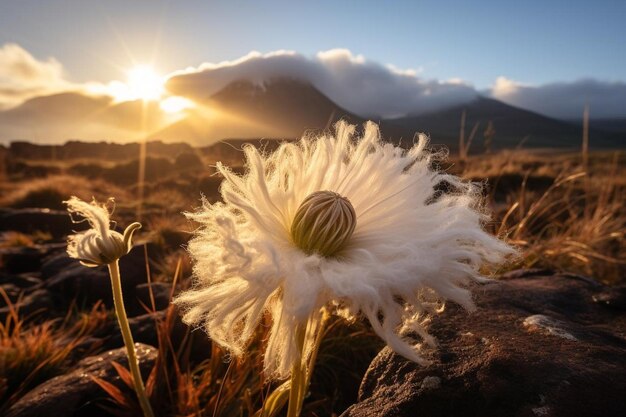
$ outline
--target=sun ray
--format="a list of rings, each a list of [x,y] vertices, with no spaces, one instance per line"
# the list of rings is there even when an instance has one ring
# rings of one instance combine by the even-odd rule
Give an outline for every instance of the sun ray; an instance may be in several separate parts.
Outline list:
[[[137,99],[148,100],[157,100],[164,94],[164,79],[155,72],[154,69],[149,66],[140,65],[133,68],[127,74],[128,78],[127,82],[131,95]]]

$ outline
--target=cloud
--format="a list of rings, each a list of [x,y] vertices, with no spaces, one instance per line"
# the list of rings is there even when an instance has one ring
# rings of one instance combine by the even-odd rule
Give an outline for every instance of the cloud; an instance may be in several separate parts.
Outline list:
[[[478,93],[469,85],[459,80],[444,81],[428,80],[418,77],[419,70],[402,70],[390,65],[386,66],[376,62],[370,61],[361,55],[355,55],[346,49],[334,49],[320,52],[311,58],[292,51],[277,51],[265,54],[253,52],[236,60],[217,63],[208,63],[173,74],[167,85],[173,93],[197,99],[204,99],[215,93],[233,81],[245,79],[261,84],[276,78],[284,77],[308,81],[335,102],[348,110],[364,117],[373,116],[389,117],[430,112],[453,105],[471,101]]]
[[[584,106],[588,104],[590,108],[590,114],[592,118],[603,118],[622,117],[626,116],[626,82],[608,82],[591,79],[585,79],[572,82],[562,82],[552,83],[536,86],[525,84],[500,76],[488,93],[493,97],[506,103],[557,118],[566,119],[574,119],[581,118]]]
[[[49,58],[45,60],[39,60],[17,44],[8,43],[0,46],[0,108],[7,107],[18,104],[26,99],[43,94],[72,89],[72,84],[65,80],[63,66],[55,58]]]

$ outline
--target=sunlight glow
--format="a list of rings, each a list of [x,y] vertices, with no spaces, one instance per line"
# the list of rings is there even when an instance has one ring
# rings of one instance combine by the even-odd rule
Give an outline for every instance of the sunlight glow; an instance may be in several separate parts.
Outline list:
[[[112,81],[105,85],[94,83],[88,87],[88,91],[97,94],[105,94],[113,97],[116,102],[132,101],[136,100],[155,101],[159,100],[165,92],[165,85],[166,78],[157,74],[151,66],[137,66],[127,72],[127,79],[125,82],[116,80]]]
[[[190,108],[194,108],[194,103],[186,98],[178,96],[172,96],[162,100],[160,103],[160,108],[167,113],[178,113]]]
[[[130,96],[135,99],[150,100],[158,100],[164,92],[164,79],[155,72],[154,69],[148,66],[137,66],[129,71],[127,84],[129,89]]]

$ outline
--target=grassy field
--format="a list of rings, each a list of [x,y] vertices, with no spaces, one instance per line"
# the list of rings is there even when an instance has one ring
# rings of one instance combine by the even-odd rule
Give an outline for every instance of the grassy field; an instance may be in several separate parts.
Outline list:
[[[486,271],[493,275],[520,267],[557,269],[592,277],[607,284],[624,284],[626,276],[626,153],[622,151],[590,153],[585,159],[577,152],[516,150],[470,156],[462,160],[453,157],[440,168],[484,184],[485,208],[494,214],[486,227],[494,233],[504,236],[520,249],[520,257],[496,271]],[[211,167],[217,161],[213,154],[198,151],[170,157],[147,156],[143,183],[138,182],[139,161],[132,158],[116,162],[91,159],[68,159],[53,161],[3,158],[0,175],[0,208],[36,207],[64,210],[62,202],[74,194],[84,199],[116,197],[115,218],[122,226],[140,217],[144,226],[137,240],[150,247],[150,280],[180,288],[189,285],[191,266],[184,247],[194,228],[180,213],[197,207],[201,193],[213,202],[219,200],[219,178]],[[159,357],[146,386],[156,407],[172,415],[253,415],[269,391],[259,374],[262,367],[257,349],[242,361],[224,362],[224,354],[213,344],[199,353],[194,351],[204,334],[180,328],[175,310],[169,307],[160,315],[148,305],[145,313],[154,315]],[[102,348],[92,336],[108,332],[114,321],[110,311],[101,302],[86,308],[75,302],[65,311],[41,312],[26,318],[13,308],[20,296],[11,297],[3,290],[2,296],[11,310],[0,326],[0,412],[39,383],[72,368],[79,350],[82,356],[102,352]],[[305,415],[335,415],[355,401],[360,380],[367,366],[382,344],[364,324],[350,325],[337,321],[328,328],[309,396],[306,401]],[[102,382],[103,398],[97,403],[114,414],[131,416],[137,405],[130,389],[120,389]],[[0,248],[35,247],[55,240],[44,230],[27,233],[5,231],[0,238]],[[225,163],[243,169],[236,152]],[[264,339],[262,327],[257,341]],[[128,377],[121,368],[122,380]]]

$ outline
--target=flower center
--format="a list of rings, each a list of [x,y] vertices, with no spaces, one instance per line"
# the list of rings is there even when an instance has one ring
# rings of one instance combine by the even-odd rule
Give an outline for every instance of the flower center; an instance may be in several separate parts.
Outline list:
[[[345,246],[354,232],[356,225],[356,212],[348,199],[334,192],[328,191],[317,191],[306,197],[297,210],[290,231],[293,242],[308,255],[316,253],[326,257],[331,257]]]

